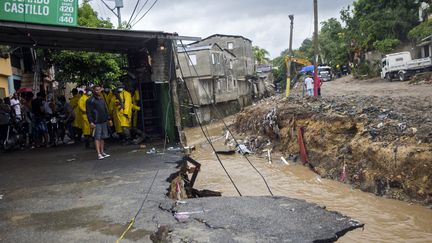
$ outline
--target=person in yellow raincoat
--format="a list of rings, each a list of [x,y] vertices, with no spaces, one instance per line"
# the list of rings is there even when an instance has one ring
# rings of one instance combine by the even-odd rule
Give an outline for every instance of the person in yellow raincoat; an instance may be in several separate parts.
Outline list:
[[[111,99],[112,99],[114,95],[111,91],[111,88],[106,86],[105,88],[104,86],[104,89],[102,93],[102,97],[107,107],[109,112],[111,112],[110,109],[109,110]],[[110,113],[109,115],[112,117],[112,114]]]
[[[91,130],[89,122],[87,117],[86,108],[86,101],[88,100],[92,93],[89,89],[85,94],[82,95],[78,102],[78,106],[79,108],[80,114],[79,114],[82,120],[82,126],[81,126],[85,141],[85,147],[88,148],[90,147],[90,140]]]
[[[131,137],[130,130],[132,123],[132,105],[133,107],[131,93],[124,89],[124,86],[120,86],[118,89],[118,93],[117,98],[118,102],[116,102],[114,112],[116,117],[115,121],[117,119],[122,131],[124,138],[124,142],[129,143]]]
[[[138,122],[138,118],[140,109],[140,96],[139,91],[140,90],[136,89],[132,98],[132,108],[133,112],[132,117],[132,126],[133,128],[137,128]]]
[[[72,136],[75,141],[76,142],[80,140],[82,133],[82,120],[80,114],[78,103],[78,102],[81,97],[82,96],[78,94],[78,91],[75,87],[71,92],[73,96],[70,100],[70,104],[73,110],[74,116],[75,117],[73,123],[72,121],[73,132]]]
[[[115,131],[118,135],[122,135],[123,131],[121,126],[120,124],[120,120],[118,114],[119,110],[118,108],[120,105],[119,97],[119,93],[117,89],[114,89],[112,93],[113,93],[113,95],[110,100],[108,105],[109,113],[110,113],[113,120],[113,124],[115,129]]]

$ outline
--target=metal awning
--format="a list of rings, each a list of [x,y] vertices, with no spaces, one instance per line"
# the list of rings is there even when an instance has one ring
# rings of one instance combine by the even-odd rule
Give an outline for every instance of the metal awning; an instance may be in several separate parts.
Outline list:
[[[146,31],[126,30],[95,28],[55,26],[51,25],[33,24],[17,22],[0,21],[0,44],[19,46],[70,50],[77,50],[103,52],[126,52],[140,49],[156,42],[157,39],[177,39],[195,41],[201,39],[194,37],[181,37],[174,33],[168,33],[160,31]]]

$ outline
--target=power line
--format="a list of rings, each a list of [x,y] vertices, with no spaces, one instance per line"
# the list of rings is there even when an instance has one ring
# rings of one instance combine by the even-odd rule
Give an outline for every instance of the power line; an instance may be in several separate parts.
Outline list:
[[[211,106],[212,105],[216,112],[216,114],[218,118],[223,124],[227,131],[230,133],[234,140],[234,141],[238,147],[239,145],[239,144],[237,140],[225,122],[222,117],[223,117],[219,111],[219,109],[215,106],[214,102],[210,102]],[[264,182],[271,196],[273,196],[273,194],[266,180],[262,174],[259,171],[252,163],[249,159],[244,153],[243,156],[259,175],[260,175]],[[180,39],[180,42],[185,52],[189,62],[192,62],[188,53],[182,41]],[[211,97],[201,83],[202,82],[198,82],[201,86],[205,93],[207,97],[211,100]],[[195,67],[196,66],[192,66],[196,75],[198,76],[198,73]],[[212,147],[214,150],[213,146]]]
[[[155,5],[158,1],[159,0],[155,0],[148,10],[132,25],[132,27],[134,26],[143,19],[146,15]]]
[[[213,144],[211,140],[206,134],[204,130],[203,126],[198,116],[197,115],[195,104],[193,102],[192,96],[190,91],[186,83],[185,81],[185,87],[191,102],[195,115],[197,121],[204,136],[214,152],[217,159],[223,169],[233,185],[240,197],[242,195],[235,183],[228,172],[221,160],[218,154],[217,154]],[[184,76],[183,71],[180,65],[178,66],[181,68],[179,68],[182,78],[182,80]],[[179,59],[177,54],[176,57],[177,61],[179,64]],[[189,54],[186,52],[185,52],[189,59],[190,59]],[[174,51],[174,50],[175,49],[171,50]]]
[[[141,0],[137,0],[136,4],[130,17],[128,21],[126,26],[128,26],[129,25],[134,14]]]
[[[135,16],[132,20],[131,22],[134,22],[136,20],[137,16],[139,16],[144,8],[148,2],[150,0],[146,0],[145,2],[141,7]]]

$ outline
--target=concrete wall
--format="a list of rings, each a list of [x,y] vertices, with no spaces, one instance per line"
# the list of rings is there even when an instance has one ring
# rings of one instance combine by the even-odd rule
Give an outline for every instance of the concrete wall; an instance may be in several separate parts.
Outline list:
[[[12,75],[12,70],[11,65],[10,58],[0,58],[0,87],[2,90],[0,94],[0,98],[3,98],[9,96],[9,80],[8,80]]]
[[[168,58],[170,54],[168,50],[169,50],[168,46],[172,45],[170,40],[166,40],[158,39],[156,44],[157,48],[150,53],[151,58],[151,62],[150,64],[152,68],[152,72],[151,79],[154,82],[169,82],[170,66],[175,64],[174,63],[170,63],[169,58]]]
[[[204,46],[216,43],[223,49],[227,49],[235,55],[237,60],[234,65],[235,75],[240,79],[249,75],[254,75],[254,58],[252,48],[252,42],[244,38],[235,36],[214,36],[194,44],[191,46]],[[233,43],[233,49],[229,49],[228,43]]]
[[[181,69],[185,78],[193,77],[210,76],[212,75],[211,54],[211,50],[201,50],[199,51],[192,51],[188,52],[189,56],[195,56],[197,61],[196,65],[190,65],[188,58],[189,58],[187,54],[184,52],[178,54],[179,56],[179,60]]]

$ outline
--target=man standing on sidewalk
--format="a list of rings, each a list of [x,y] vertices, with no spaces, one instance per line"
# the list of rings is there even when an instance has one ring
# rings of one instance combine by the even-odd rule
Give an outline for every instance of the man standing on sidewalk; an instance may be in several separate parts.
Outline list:
[[[104,153],[104,139],[107,139],[109,137],[108,126],[111,121],[109,115],[107,107],[102,97],[102,89],[100,86],[96,85],[93,90],[94,94],[86,102],[86,111],[88,119],[90,126],[93,130],[93,134],[95,142],[95,145],[99,161],[100,160],[108,157],[111,155]]]

